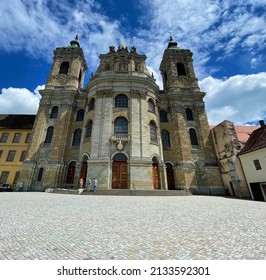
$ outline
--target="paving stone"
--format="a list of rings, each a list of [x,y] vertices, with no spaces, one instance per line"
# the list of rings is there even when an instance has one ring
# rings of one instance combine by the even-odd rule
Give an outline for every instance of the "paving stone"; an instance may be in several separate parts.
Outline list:
[[[85,196],[44,193],[0,193],[0,259],[35,259],[42,260],[49,259],[53,260],[70,259],[163,259],[173,259],[188,260],[192,259],[235,260],[266,259],[266,203],[247,200],[240,200],[220,197],[200,196],[168,196],[164,197],[154,196]]]

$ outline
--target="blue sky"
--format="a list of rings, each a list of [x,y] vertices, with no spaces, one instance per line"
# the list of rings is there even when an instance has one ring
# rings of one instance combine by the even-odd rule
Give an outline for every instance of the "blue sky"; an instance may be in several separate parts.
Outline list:
[[[135,44],[138,52],[147,55],[146,64],[150,72],[153,72],[159,86],[162,85],[159,67],[164,50],[167,46],[170,32],[181,48],[188,48],[193,52],[194,68],[199,81],[201,90],[207,92],[205,99],[206,109],[210,124],[217,124],[225,119],[233,121],[238,125],[254,123],[261,119],[266,119],[266,47],[265,0],[130,0],[126,1],[110,0],[97,1],[93,0],[10,0],[0,2],[1,17],[0,22],[0,113],[15,114],[36,114],[40,97],[38,90],[44,86],[50,71],[53,57],[53,50],[57,47],[67,46],[77,33],[89,67],[87,77],[96,70],[99,62],[98,56],[102,53],[107,53],[110,45],[119,46],[123,40],[129,48]]]

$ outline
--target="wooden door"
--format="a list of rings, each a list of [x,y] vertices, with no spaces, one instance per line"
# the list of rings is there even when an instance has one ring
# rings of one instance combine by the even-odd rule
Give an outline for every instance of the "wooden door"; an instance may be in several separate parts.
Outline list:
[[[86,182],[87,168],[87,162],[85,161],[83,162],[82,163],[81,172],[80,176],[84,181],[84,186],[86,186]]]
[[[69,166],[68,169],[67,174],[67,178],[66,183],[69,184],[73,184],[74,182],[75,170],[75,166]]]
[[[127,162],[123,161],[115,161],[113,162],[112,171],[112,188],[115,189],[127,189],[128,187],[128,171]]]
[[[170,165],[167,164],[167,166],[166,170],[167,176],[168,190],[175,190],[175,185],[174,174],[172,165],[168,164]]]
[[[153,184],[154,189],[160,189],[160,183],[158,164],[153,163],[152,168]]]

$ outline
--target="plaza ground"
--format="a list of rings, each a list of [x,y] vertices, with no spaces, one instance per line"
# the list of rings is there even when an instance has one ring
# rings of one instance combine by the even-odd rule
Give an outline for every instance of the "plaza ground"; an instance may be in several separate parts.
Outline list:
[[[239,260],[266,260],[266,203],[254,201],[210,196],[135,196],[71,195],[48,193],[26,192],[13,192],[11,193],[0,193],[0,260],[29,260],[33,259],[44,260],[95,260],[99,259],[112,260],[151,260],[155,259],[162,260]]]

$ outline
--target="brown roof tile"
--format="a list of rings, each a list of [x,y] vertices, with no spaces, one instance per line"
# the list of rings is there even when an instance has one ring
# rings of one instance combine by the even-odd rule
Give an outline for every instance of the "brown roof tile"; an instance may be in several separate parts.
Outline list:
[[[253,131],[247,142],[243,148],[239,153],[239,155],[248,153],[259,149],[266,148],[266,126],[263,126]]]
[[[19,129],[32,129],[36,116],[37,115],[16,115],[0,114],[0,128]]]

